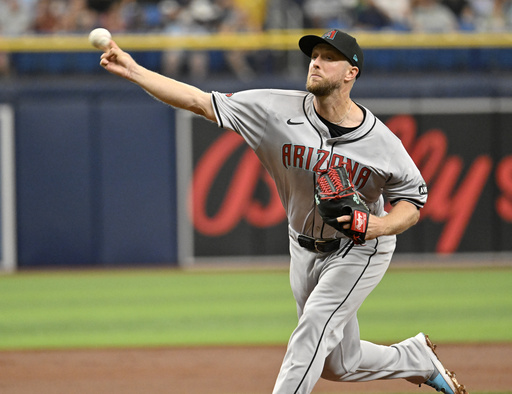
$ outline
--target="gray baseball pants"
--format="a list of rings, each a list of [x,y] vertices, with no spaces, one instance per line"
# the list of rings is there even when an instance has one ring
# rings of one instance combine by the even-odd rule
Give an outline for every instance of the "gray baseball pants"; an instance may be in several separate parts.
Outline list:
[[[402,378],[419,383],[428,379],[433,372],[433,365],[425,350],[415,337],[391,346],[377,345],[360,339],[357,312],[363,302],[380,281],[388,268],[395,246],[396,236],[380,237],[376,240],[367,241],[366,246],[356,246],[342,259],[342,253],[335,252],[330,254],[311,252],[301,247],[297,241],[297,234],[290,228],[290,251],[291,255],[290,280],[292,291],[296,301],[299,323],[290,338],[285,356],[274,389],[273,394],[310,393],[320,377],[336,381],[367,381],[372,380]]]

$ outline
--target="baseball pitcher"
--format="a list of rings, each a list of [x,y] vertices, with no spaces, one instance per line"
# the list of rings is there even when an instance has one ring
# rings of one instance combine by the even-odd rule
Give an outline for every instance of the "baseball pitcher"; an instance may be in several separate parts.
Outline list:
[[[422,333],[391,346],[383,346],[361,340],[356,312],[385,274],[395,249],[396,235],[405,231],[416,223],[427,198],[427,189],[419,171],[399,140],[369,109],[351,99],[350,94],[356,80],[363,75],[364,55],[355,38],[339,30],[330,30],[322,36],[308,35],[300,38],[299,47],[310,60],[305,91],[252,90],[233,93],[207,92],[143,68],[112,41],[102,55],[100,64],[107,70],[136,84],[153,96],[171,106],[191,111],[240,134],[254,151],[275,182],[289,222],[290,280],[299,318],[297,327],[292,333],[274,389],[275,394],[310,393],[321,377],[330,380],[360,382],[373,380],[402,378],[419,385],[425,384],[445,393],[462,394],[467,392],[454,375],[442,365],[428,336]],[[391,204],[390,212],[385,211],[385,200]]]

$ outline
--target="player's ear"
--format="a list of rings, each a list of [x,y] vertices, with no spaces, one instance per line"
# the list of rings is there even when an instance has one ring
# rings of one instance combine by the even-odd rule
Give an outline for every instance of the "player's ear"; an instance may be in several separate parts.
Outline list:
[[[359,70],[360,69],[356,66],[351,66],[348,70],[346,76],[347,81],[355,80],[358,74]]]

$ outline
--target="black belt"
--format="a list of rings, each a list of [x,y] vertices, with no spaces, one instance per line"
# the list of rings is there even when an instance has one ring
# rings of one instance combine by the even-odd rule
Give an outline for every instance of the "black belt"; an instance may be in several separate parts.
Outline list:
[[[323,253],[329,253],[338,250],[340,246],[342,238],[326,239],[319,239],[300,234],[298,237],[298,242],[300,246],[311,251]]]

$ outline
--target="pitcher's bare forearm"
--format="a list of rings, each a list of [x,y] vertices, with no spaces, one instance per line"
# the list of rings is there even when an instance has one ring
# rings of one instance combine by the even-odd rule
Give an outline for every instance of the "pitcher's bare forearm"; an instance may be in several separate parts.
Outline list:
[[[417,223],[420,216],[420,210],[413,204],[404,200],[398,202],[390,211],[388,215],[381,217],[371,216],[368,227],[368,232],[370,232],[370,239],[382,235],[396,235],[402,233]]]
[[[146,69],[142,66],[138,66],[133,74],[131,80],[157,99],[174,107],[187,110],[213,121],[216,121],[211,101],[210,93],[206,93],[195,87],[167,77]]]
[[[390,211],[388,215],[380,217],[374,215],[370,215],[366,236],[367,240],[373,239],[383,235],[396,235],[405,231],[417,223],[420,217],[420,211],[415,205],[407,201],[403,200],[398,202]],[[338,218],[338,222],[343,223],[348,222],[352,219],[350,215],[346,215]],[[345,224],[344,229],[350,229],[350,224]]]
[[[187,110],[204,117],[212,121],[216,121],[210,95],[193,86],[183,83],[149,70],[136,63],[134,59],[127,53],[121,50],[114,41],[111,41],[109,49],[102,55],[100,64],[108,71],[133,82],[159,100],[174,107]]]

